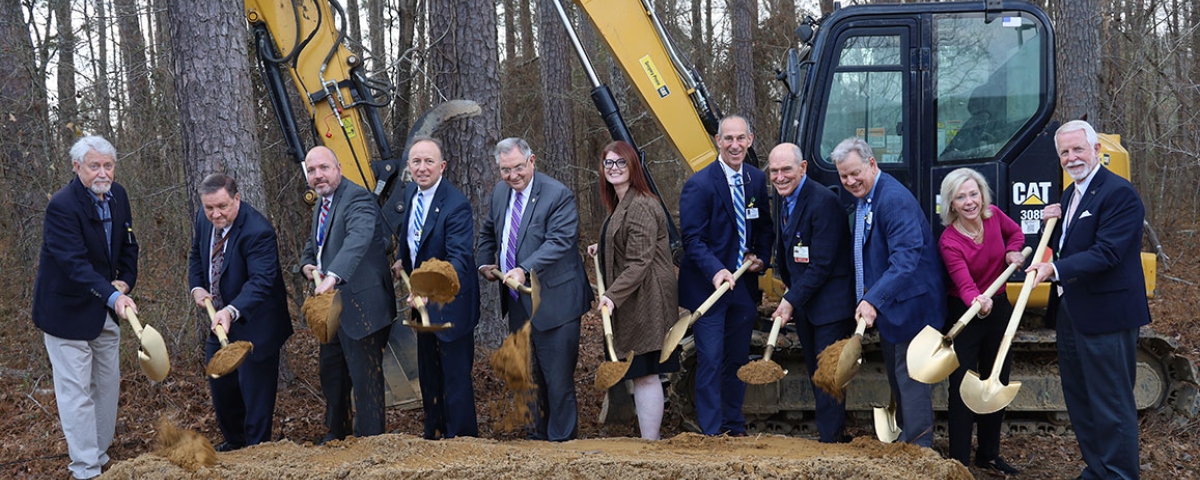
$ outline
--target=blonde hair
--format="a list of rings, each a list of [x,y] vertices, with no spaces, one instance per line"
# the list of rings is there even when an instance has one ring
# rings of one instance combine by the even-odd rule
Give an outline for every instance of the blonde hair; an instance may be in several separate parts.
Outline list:
[[[959,168],[949,173],[942,181],[941,188],[940,216],[943,226],[950,226],[960,215],[951,208],[954,197],[963,184],[969,180],[974,180],[981,192],[983,203],[981,213],[982,218],[986,219],[992,216],[991,206],[992,202],[990,187],[982,175],[974,169],[968,168]]]

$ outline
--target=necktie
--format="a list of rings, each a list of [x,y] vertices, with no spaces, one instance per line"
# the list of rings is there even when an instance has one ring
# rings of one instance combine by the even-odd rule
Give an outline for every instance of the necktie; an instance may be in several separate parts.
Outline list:
[[[317,243],[318,247],[323,246],[326,230],[326,220],[330,209],[331,201],[327,198],[322,201],[322,205],[319,218],[319,225],[317,235]]]
[[[744,256],[746,249],[746,216],[744,196],[740,174],[736,173],[733,176],[733,202],[739,238],[739,243],[737,255],[737,263],[735,267],[740,267],[744,260]]]
[[[854,259],[856,290],[856,301],[861,301],[864,295],[865,290],[863,254],[863,248],[865,236],[865,218],[869,208],[867,204],[864,200],[859,200],[856,208],[855,217],[854,240]]]
[[[1064,221],[1064,227],[1063,232],[1066,232],[1071,223],[1078,206],[1082,199],[1082,192],[1078,185],[1076,184],[1070,206],[1067,212]]]
[[[522,193],[516,190],[513,204],[510,210],[510,229],[507,241],[507,252],[505,256],[505,272],[506,272],[516,267],[516,256],[517,242],[523,208]],[[510,294],[514,300],[518,298],[518,294],[516,290],[510,289]]]
[[[425,217],[423,196],[423,192],[418,192],[415,199],[415,205],[414,214],[412,218],[412,223],[410,226],[410,230],[414,232],[415,238],[414,243],[417,249],[419,249],[422,237],[422,229]]]
[[[214,231],[214,239],[211,252],[211,269],[210,273],[211,279],[211,294],[213,298],[214,308],[221,309],[224,305],[220,292],[220,278],[222,271],[224,255],[224,246],[228,235],[226,229],[219,229]]]

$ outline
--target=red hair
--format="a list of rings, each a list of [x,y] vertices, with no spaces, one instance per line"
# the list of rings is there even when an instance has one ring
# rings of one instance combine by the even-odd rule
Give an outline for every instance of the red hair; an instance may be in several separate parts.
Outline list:
[[[618,140],[609,143],[602,149],[600,169],[601,185],[601,201],[610,214],[614,211],[619,201],[615,188],[608,180],[606,174],[606,169],[603,164],[604,159],[609,152],[613,152],[626,161],[626,168],[630,176],[630,191],[656,198],[649,186],[644,173],[640,157],[634,148],[626,142]]]

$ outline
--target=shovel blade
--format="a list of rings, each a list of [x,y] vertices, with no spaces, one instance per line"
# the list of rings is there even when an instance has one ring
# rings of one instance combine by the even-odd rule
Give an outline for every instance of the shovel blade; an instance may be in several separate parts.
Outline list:
[[[138,353],[139,364],[147,377],[156,382],[160,382],[166,377],[170,370],[170,365],[164,339],[158,331],[151,326],[147,325],[143,328],[140,338],[141,348]]]
[[[855,335],[848,341],[840,355],[835,376],[836,384],[844,388],[853,378],[858,372],[861,366],[861,346],[862,336]]]
[[[665,338],[659,359],[660,363],[665,363],[683,339],[690,324],[691,315],[685,315],[678,320],[671,328],[668,332]]]
[[[532,310],[530,314],[530,320],[534,317],[540,306],[542,300],[541,295],[541,289],[540,282],[536,273],[531,269],[529,273],[530,290],[530,294],[532,306]]]
[[[931,326],[925,326],[911,342],[907,354],[907,361],[910,378],[926,384],[935,384],[945,379],[960,365],[953,347],[952,341]]]
[[[978,414],[986,414],[995,412],[1004,408],[1012,402],[1019,391],[1022,382],[1013,381],[1008,385],[1003,385],[998,378],[990,378],[986,380],[981,380],[979,374],[973,371],[968,371],[964,377],[960,387],[960,395],[965,405],[972,411]]]
[[[417,332],[422,333],[433,333],[449,329],[453,327],[453,324],[449,322],[445,323],[424,325],[423,323],[405,320],[402,323]]]
[[[336,291],[331,302],[327,317],[326,326],[327,334],[325,338],[332,340],[338,331],[340,324],[340,316],[343,308],[341,291]]]
[[[896,412],[894,406],[886,407],[877,407],[873,408],[874,425],[877,438],[884,443],[891,443],[898,439],[901,432],[896,419]]]

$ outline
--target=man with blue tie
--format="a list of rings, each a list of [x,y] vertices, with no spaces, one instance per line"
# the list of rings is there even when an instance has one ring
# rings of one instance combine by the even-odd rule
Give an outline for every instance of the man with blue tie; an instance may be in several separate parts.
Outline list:
[[[1055,143],[1061,166],[1074,181],[1062,194],[1067,206],[1065,217],[1059,204],[1048,205],[1043,211],[1043,218],[1064,218],[1051,233],[1053,244],[1059,246],[1056,261],[1031,264],[1027,272],[1036,275],[1039,282],[1051,277],[1057,284],[1057,343],[1064,398],[1086,467],[1078,479],[1138,479],[1140,470],[1137,410],[1133,391],[1136,379],[1136,353],[1139,328],[1150,322],[1143,272],[1140,260],[1144,207],[1132,184],[1099,164],[1100,145],[1097,133],[1089,123],[1076,120],[1062,125],[1056,132]]]
[[[777,195],[775,204],[776,216],[780,221],[775,246],[775,265],[783,283],[788,289],[772,317],[781,316],[784,322],[793,321],[802,346],[816,402],[816,421],[821,443],[844,441],[845,405],[812,384],[811,379],[816,370],[818,353],[837,341],[850,335],[854,328],[853,313],[855,308],[854,283],[850,233],[845,211],[832,191],[806,176],[807,165],[798,146],[784,142],[773,149],[769,157],[769,172]]]
[[[737,370],[748,362],[752,329],[760,296],[754,274],[734,282],[733,273],[744,263],[750,263],[749,272],[762,272],[765,259],[769,259],[774,236],[768,205],[769,199],[765,174],[757,168],[744,162],[755,138],[743,116],[730,115],[722,119],[715,141],[720,153],[720,159],[690,177],[682,189],[680,219],[684,254],[680,265],[678,286],[680,306],[694,311],[725,282],[734,286],[694,324],[693,333],[697,357],[695,399],[697,420],[703,435],[745,436],[746,430],[742,408],[746,386],[736,375]]]
[[[907,351],[910,342],[926,324],[940,330],[945,320],[945,293],[942,280],[942,265],[930,225],[918,202],[909,190],[895,178],[879,169],[870,146],[860,138],[852,137],[840,142],[830,155],[837,168],[843,187],[856,198],[853,233],[853,256],[857,305],[855,316],[870,326],[878,326],[890,388],[898,409],[898,418],[902,431],[901,441],[925,447],[931,447],[933,435],[932,387],[912,379],[908,374]]]
[[[439,140],[427,136],[414,138],[408,154],[408,168],[413,180],[405,189],[407,220],[397,227],[397,236],[400,246],[397,261],[391,266],[395,276],[399,278],[401,271],[409,273],[431,259],[440,259],[453,265],[460,283],[460,289],[453,301],[444,305],[431,305],[425,300],[431,324],[452,323],[453,327],[439,332],[417,334],[418,368],[424,412],[424,438],[430,439],[478,436],[477,420],[471,371],[475,352],[474,331],[479,315],[478,277],[473,268],[474,231],[471,206],[465,195],[443,177],[446,166]],[[413,319],[419,319],[413,300],[409,298]]]
[[[270,441],[277,392],[280,350],[293,330],[287,306],[287,295],[278,258],[277,235],[269,220],[249,204],[242,202],[236,181],[225,174],[215,173],[203,179],[198,189],[202,206],[196,216],[189,262],[189,283],[195,304],[203,311],[206,300],[211,300],[217,313],[209,323],[210,331],[205,343],[205,357],[208,362],[222,346],[212,329],[221,328],[227,333],[229,342],[249,341],[254,347],[250,355],[236,370],[220,378],[209,380],[215,415],[224,440],[214,448],[222,452]]]

